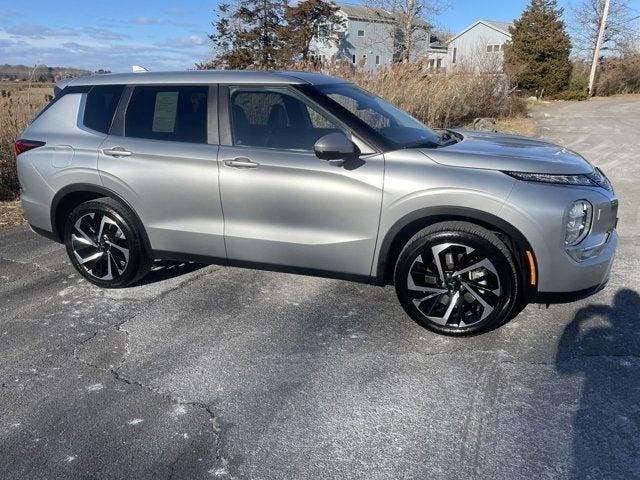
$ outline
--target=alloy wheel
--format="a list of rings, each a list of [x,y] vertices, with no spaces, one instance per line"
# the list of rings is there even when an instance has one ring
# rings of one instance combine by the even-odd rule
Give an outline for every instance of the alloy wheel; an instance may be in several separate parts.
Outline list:
[[[438,325],[453,328],[461,328],[468,327],[484,320],[496,310],[501,302],[502,290],[498,273],[492,261],[478,249],[458,243],[442,243],[434,245],[429,245],[420,251],[408,270],[407,287],[413,304],[425,318]]]
[[[121,227],[115,218],[103,212],[90,212],[81,215],[73,225],[71,236],[71,246],[74,256],[81,268],[94,278],[103,281],[109,281],[119,278],[127,268],[130,258],[130,249],[128,241]]]

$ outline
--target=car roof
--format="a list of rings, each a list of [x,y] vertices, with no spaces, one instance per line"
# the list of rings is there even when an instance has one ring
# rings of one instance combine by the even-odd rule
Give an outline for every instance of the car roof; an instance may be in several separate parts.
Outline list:
[[[318,73],[290,71],[245,71],[223,70],[195,70],[193,71],[171,72],[148,72],[117,74],[96,74],[88,76],[76,77],[64,83],[64,87],[69,86],[127,84],[204,84],[217,83],[226,84],[230,83],[239,84],[319,84],[346,83],[344,79]]]

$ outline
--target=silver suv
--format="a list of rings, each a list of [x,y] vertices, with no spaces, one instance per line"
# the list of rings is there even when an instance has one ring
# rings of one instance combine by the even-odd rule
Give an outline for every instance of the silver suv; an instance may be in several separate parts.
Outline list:
[[[154,259],[213,263],[331,277],[381,285],[394,284],[403,309],[419,324],[443,334],[464,335],[492,329],[519,313],[527,303],[565,302],[585,297],[601,289],[608,279],[617,243],[616,227],[618,202],[606,177],[578,154],[543,141],[514,136],[452,130],[434,131],[385,101],[338,78],[310,73],[288,72],[207,72],[115,74],[76,78],[56,86],[56,96],[15,143],[25,213],[33,230],[65,245],[74,267],[90,282],[103,287],[125,287],[143,278]]]

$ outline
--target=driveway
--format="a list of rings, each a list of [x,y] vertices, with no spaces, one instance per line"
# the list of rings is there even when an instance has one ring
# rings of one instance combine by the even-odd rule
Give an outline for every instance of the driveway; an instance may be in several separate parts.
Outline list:
[[[640,478],[640,262],[639,189],[640,99],[622,98],[552,105],[535,111],[543,135],[579,151],[610,174],[620,196],[620,247],[611,282],[604,291],[580,303],[542,308],[530,305],[518,318],[494,332],[474,338],[454,339],[434,335],[414,324],[399,307],[393,289],[316,278],[229,268],[160,265],[143,284],[126,290],[99,290],[79,278],[68,263],[63,249],[21,228],[0,236],[0,477],[4,479],[79,478],[406,479],[528,478],[619,479]]]

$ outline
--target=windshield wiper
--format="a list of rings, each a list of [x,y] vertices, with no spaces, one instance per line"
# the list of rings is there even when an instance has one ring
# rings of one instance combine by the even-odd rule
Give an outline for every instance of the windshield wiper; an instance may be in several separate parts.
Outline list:
[[[436,148],[441,146],[443,145],[437,142],[425,140],[426,141],[422,141],[407,145],[402,147],[403,149],[418,148]]]

